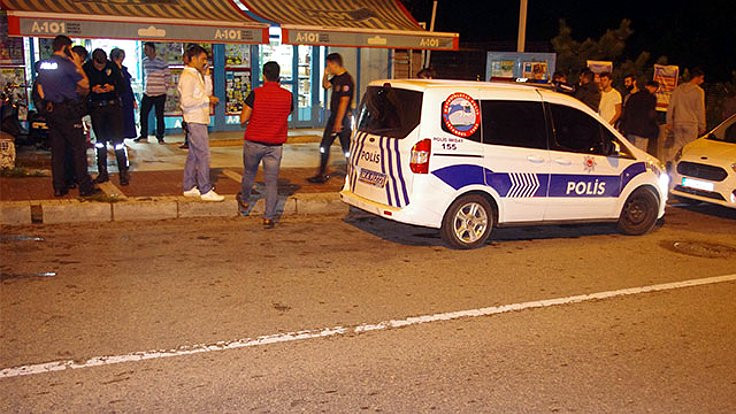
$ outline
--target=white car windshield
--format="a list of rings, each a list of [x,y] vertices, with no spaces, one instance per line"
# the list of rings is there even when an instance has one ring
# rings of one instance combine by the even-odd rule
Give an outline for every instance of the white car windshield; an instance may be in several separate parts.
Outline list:
[[[708,139],[718,141],[729,143],[736,144],[736,115],[733,115],[717,127],[708,135]]]

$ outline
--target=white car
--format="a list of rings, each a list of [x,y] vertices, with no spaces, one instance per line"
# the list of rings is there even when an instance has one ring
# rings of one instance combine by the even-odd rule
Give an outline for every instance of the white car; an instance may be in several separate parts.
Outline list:
[[[687,145],[679,151],[675,158],[675,166],[672,170],[672,187],[671,194],[683,199],[700,202],[706,202],[736,209],[736,115],[733,115],[706,135]]]
[[[382,217],[400,222],[440,229],[444,240],[456,249],[482,246],[495,226],[555,223],[613,221],[625,234],[643,234],[651,230],[664,214],[668,188],[668,177],[663,167],[656,159],[637,149],[585,105],[574,98],[538,87],[512,84],[426,80],[386,80],[371,82],[362,101],[356,128],[352,138],[347,178],[340,198],[350,205]]]

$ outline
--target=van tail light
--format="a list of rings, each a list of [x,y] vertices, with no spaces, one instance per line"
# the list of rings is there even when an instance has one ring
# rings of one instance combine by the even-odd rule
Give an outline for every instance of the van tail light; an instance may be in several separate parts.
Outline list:
[[[429,165],[431,150],[431,139],[425,139],[415,144],[412,149],[410,165],[411,171],[417,174],[428,174],[429,170]]]

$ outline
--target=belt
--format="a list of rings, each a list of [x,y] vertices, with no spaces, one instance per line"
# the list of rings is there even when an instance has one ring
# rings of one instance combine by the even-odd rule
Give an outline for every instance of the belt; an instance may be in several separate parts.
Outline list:
[[[104,101],[92,101],[92,106],[96,107],[100,107],[111,106],[119,104],[119,100],[108,100]]]

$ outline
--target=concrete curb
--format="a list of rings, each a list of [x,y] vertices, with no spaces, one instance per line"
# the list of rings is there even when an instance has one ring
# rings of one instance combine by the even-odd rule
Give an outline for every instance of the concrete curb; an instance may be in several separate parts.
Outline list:
[[[71,200],[40,200],[16,202],[0,202],[0,225],[27,225],[33,223],[33,208],[40,209],[40,214],[35,215],[38,224],[48,224],[96,222],[159,220],[202,217],[236,217],[240,215],[237,203],[234,196],[228,196],[224,202],[204,202],[184,197],[159,197],[131,198],[115,202],[106,202]],[[343,214],[348,212],[348,206],[341,201],[338,193],[306,193],[280,198],[278,210],[283,216],[300,215],[326,215]],[[263,214],[266,200],[258,199],[247,215],[256,216]]]

